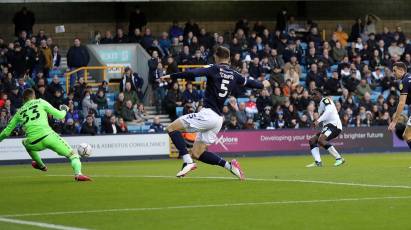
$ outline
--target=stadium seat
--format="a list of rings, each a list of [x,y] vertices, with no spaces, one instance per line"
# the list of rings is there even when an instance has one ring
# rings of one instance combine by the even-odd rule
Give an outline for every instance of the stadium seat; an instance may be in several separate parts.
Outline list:
[[[183,107],[176,107],[176,116],[179,117],[183,115]]]

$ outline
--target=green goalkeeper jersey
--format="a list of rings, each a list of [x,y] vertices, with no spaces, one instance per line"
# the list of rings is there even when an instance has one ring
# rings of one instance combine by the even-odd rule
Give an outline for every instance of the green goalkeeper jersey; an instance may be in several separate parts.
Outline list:
[[[55,108],[46,101],[42,99],[36,99],[28,101],[18,110],[9,123],[5,129],[1,132],[0,137],[0,141],[1,141],[10,135],[17,125],[21,125],[26,134],[26,137],[30,140],[34,140],[42,137],[49,134],[53,131],[48,122],[48,114],[51,114],[54,118],[59,119],[63,119],[66,115],[66,111],[61,111]]]

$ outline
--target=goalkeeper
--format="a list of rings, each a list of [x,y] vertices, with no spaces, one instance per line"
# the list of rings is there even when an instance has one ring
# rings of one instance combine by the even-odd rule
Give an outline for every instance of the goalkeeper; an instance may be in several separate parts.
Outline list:
[[[63,119],[65,116],[68,109],[67,105],[61,105],[59,110],[56,109],[43,99],[36,99],[34,90],[30,88],[24,91],[23,94],[24,105],[18,110],[4,130],[0,134],[0,142],[10,135],[17,125],[21,125],[26,134],[26,138],[22,142],[26,150],[33,160],[32,164],[33,168],[44,171],[48,171],[38,152],[49,149],[55,152],[59,155],[65,157],[69,160],[74,171],[76,181],[91,181],[89,177],[82,174],[80,158],[77,152],[70,147],[57,133],[52,130],[48,123],[48,113],[57,119]]]

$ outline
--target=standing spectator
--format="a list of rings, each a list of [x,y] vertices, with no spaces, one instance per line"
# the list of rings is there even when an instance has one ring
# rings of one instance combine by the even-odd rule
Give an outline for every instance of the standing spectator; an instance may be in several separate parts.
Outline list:
[[[110,44],[114,43],[113,40],[113,36],[110,30],[108,30],[105,32],[105,36],[100,40],[100,44]]]
[[[141,11],[139,6],[136,6],[134,11],[130,13],[129,20],[129,35],[131,36],[136,28],[140,29],[140,31],[141,31],[143,27],[147,25],[147,19],[144,13],[142,12]]]
[[[90,135],[96,135],[98,130],[98,129],[94,122],[94,118],[93,115],[87,115],[86,120],[82,126],[81,129],[81,134]]]
[[[33,33],[33,26],[35,23],[35,18],[34,14],[25,7],[22,7],[22,8],[19,12],[15,13],[14,17],[13,18],[13,22],[15,26],[15,36],[18,36],[20,32],[24,30],[25,31],[30,35]]]
[[[51,49],[48,47],[47,42],[46,40],[41,40],[40,45],[41,43],[41,51],[44,57],[45,62],[43,68],[43,73],[46,79],[47,77],[48,79],[50,69],[52,68],[52,62],[53,58]]]
[[[75,38],[74,41],[74,45],[69,48],[67,55],[67,64],[71,71],[72,70],[85,66],[87,66],[89,62],[90,58],[89,54],[87,50],[84,46],[82,46],[79,38]],[[73,86],[77,79],[84,75],[83,71],[79,71],[79,76],[70,76],[70,86]]]
[[[120,92],[124,92],[126,88],[126,83],[130,83],[131,85],[131,89],[136,92],[137,95],[140,100],[142,100],[144,95],[143,94],[142,88],[144,84],[144,80],[137,74],[139,73],[133,72],[133,71],[130,67],[126,67],[124,71],[124,73],[122,81],[120,83]]]
[[[276,26],[276,30],[281,31],[281,32],[286,30],[286,29],[288,18],[287,10],[285,9],[280,9],[282,10],[277,13]]]
[[[187,37],[188,33],[191,32],[192,32],[194,36],[198,36],[200,34],[200,30],[199,26],[195,23],[193,19],[189,19],[187,23],[185,24],[184,33],[184,37]]]
[[[54,69],[58,69],[60,66],[61,61],[61,57],[60,53],[59,48],[58,46],[54,46],[52,56],[52,68]]]
[[[153,51],[150,60],[148,60],[149,73],[148,77],[149,77],[150,84],[151,82],[152,86],[154,86],[156,78],[156,73],[158,66],[159,63],[161,63],[161,59],[159,58],[158,53],[157,51]]]
[[[118,95],[117,99],[114,105],[114,110],[116,115],[120,115],[121,113],[122,108],[125,106],[124,93],[122,92],[121,91]]]
[[[180,36],[184,34],[184,32],[183,28],[180,27],[179,24],[177,20],[173,20],[172,26],[170,27],[169,32],[171,38],[175,38]]]
[[[349,38],[349,41],[355,41],[359,36],[360,38],[362,33],[363,34],[364,29],[364,24],[363,26],[362,21],[360,17],[359,17],[355,19],[355,24],[353,24],[351,30],[351,34]]]
[[[160,118],[159,116],[155,116],[153,119],[153,123],[150,126],[149,132],[160,133],[164,132],[164,127],[160,122]]]
[[[154,39],[151,33],[151,29],[149,28],[145,28],[145,32],[141,40],[141,44],[143,47],[143,48],[147,50],[152,46]]]
[[[135,32],[131,35],[129,35],[129,42],[132,43],[141,43],[142,37],[141,30],[138,28],[137,28],[133,31]]]
[[[176,107],[181,107],[182,105],[182,97],[178,89],[178,83],[176,82],[174,82],[171,89],[168,90],[167,95],[165,98],[165,102],[166,110],[169,115],[171,119],[171,120],[175,120],[177,118],[176,111]]]
[[[155,87],[156,111],[157,113],[161,113],[164,105],[164,101],[166,92],[168,85],[168,81],[162,78],[164,72],[163,68],[162,63],[158,63],[158,64],[155,77],[155,82],[154,89]]]

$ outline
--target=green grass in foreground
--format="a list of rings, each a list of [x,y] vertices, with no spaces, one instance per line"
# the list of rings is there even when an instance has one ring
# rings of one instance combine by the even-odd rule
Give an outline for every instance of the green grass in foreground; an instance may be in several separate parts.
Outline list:
[[[409,216],[411,212],[411,168],[411,154],[367,154],[365,155],[345,155],[347,163],[339,168],[332,167],[333,160],[328,156],[323,156],[325,165],[323,168],[304,168],[312,159],[308,156],[275,157],[263,158],[239,158],[247,178],[272,180],[251,180],[242,182],[228,179],[232,175],[223,169],[199,163],[199,168],[184,179],[172,178],[181,166],[180,160],[137,161],[125,162],[83,163],[84,172],[93,177],[94,181],[90,183],[74,183],[69,164],[50,164],[48,173],[33,170],[30,165],[8,166],[0,166],[0,216],[18,220],[23,220],[90,229],[269,229],[409,229],[411,222]],[[13,224],[0,221],[0,229],[41,229],[33,226]],[[42,213],[55,212],[90,211],[97,210],[92,213],[61,213],[56,215]],[[335,182],[386,186],[369,187],[345,184],[335,184]],[[31,214],[40,213],[40,215],[7,217],[7,215]],[[148,178],[142,175],[171,177]],[[315,183],[311,181],[324,181],[332,183]],[[225,177],[223,178],[203,178],[205,177]]]

